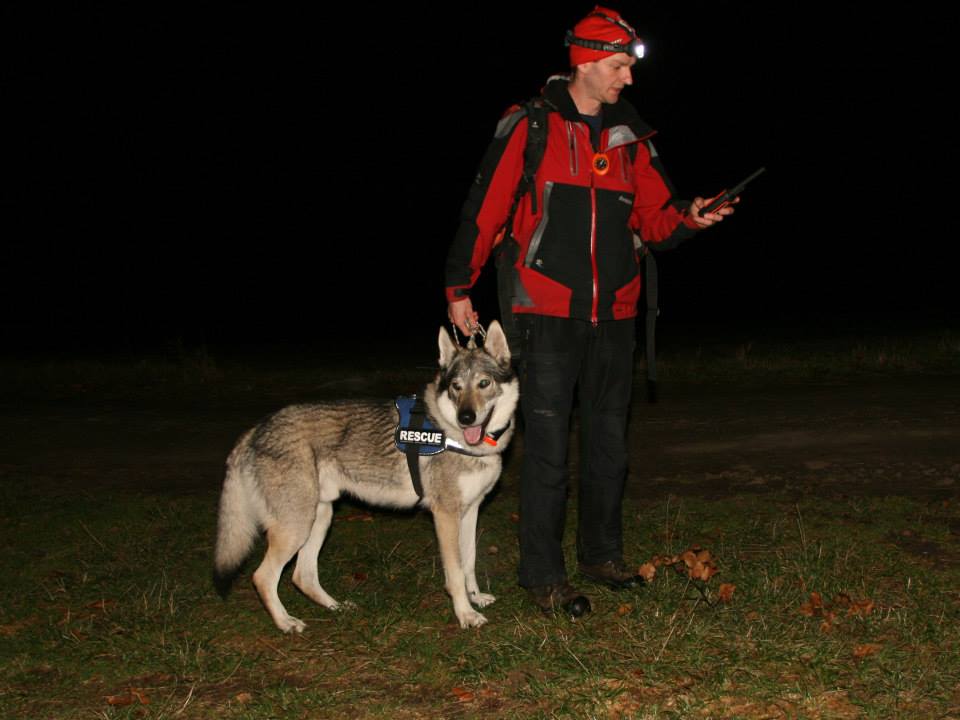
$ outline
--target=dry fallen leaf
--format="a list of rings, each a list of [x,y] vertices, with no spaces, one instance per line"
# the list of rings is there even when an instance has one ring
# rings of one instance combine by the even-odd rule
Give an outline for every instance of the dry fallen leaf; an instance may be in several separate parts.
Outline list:
[[[26,619],[10,624],[4,625],[0,625],[0,637],[13,637],[32,622],[32,619]]]
[[[452,694],[455,695],[460,702],[468,702],[474,700],[474,694],[467,690],[463,688],[458,687],[454,687],[452,690]]]
[[[808,602],[800,606],[800,613],[808,617],[812,617],[816,615],[820,615],[823,609],[822,596],[817,592],[815,591],[810,593],[810,598]]]
[[[517,513],[511,513],[510,517],[511,521],[515,523],[519,523],[520,519],[520,515]]]
[[[236,701],[241,704],[246,704],[252,701],[253,697],[251,693],[247,692],[241,692],[236,695],[235,698]]]
[[[622,617],[632,612],[633,608],[630,604],[621,604],[617,610],[617,615]]]
[[[349,515],[344,520],[353,522],[351,521],[373,522],[374,518],[371,513],[362,512]]]
[[[637,573],[648,583],[652,581],[656,575],[656,568],[663,566],[672,567],[680,575],[686,574],[690,579],[706,582],[719,571],[713,561],[713,557],[710,551],[694,546],[689,548],[679,555],[654,555],[650,561],[640,566]]]
[[[867,599],[853,602],[847,611],[848,615],[852,615],[865,616],[870,614],[874,608],[874,601]]]
[[[128,706],[137,703],[144,705],[150,705],[149,699],[140,689],[130,688],[128,692],[123,694],[108,696],[106,698],[107,703],[113,706]]]
[[[811,592],[809,601],[800,606],[799,612],[806,617],[817,617],[822,619],[820,627],[821,631],[826,632],[832,631],[839,621],[839,616],[846,608],[846,616],[865,616],[871,613],[874,607],[874,602],[868,599],[855,601],[846,593],[840,593],[836,595],[832,604],[825,606],[821,594],[817,592]]]
[[[488,555],[495,555],[499,553],[499,547],[495,545],[490,545],[487,550]]]
[[[703,570],[701,573],[701,579],[705,582],[709,581],[713,575],[714,575],[719,571],[713,564],[705,565]]]
[[[649,583],[652,582],[656,575],[656,564],[649,562],[640,566],[637,574],[644,578],[645,582]]]
[[[731,602],[736,587],[734,584],[724,583],[718,587],[718,599],[722,602]]]
[[[853,652],[854,658],[861,659],[877,653],[882,649],[882,645],[874,643],[869,643],[865,644],[859,645],[854,648]]]
[[[90,604],[85,607],[91,609],[97,609],[105,612],[107,608],[114,605],[116,601],[102,599],[98,601]]]

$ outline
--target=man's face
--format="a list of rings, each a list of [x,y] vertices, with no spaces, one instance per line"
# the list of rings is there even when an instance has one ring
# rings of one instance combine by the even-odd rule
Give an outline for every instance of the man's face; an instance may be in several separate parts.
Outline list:
[[[619,53],[605,57],[600,60],[583,64],[579,66],[585,86],[591,98],[603,103],[610,104],[616,103],[623,88],[632,84],[632,67],[636,62],[636,58],[623,53]]]

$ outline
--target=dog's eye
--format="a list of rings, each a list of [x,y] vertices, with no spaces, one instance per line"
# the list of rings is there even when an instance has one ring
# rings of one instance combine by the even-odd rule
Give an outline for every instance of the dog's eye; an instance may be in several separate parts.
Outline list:
[[[491,382],[489,379],[483,379],[478,383],[479,388],[484,389],[490,386]]]
[[[450,384],[454,390],[458,392],[462,390],[462,385],[458,382],[454,382]]]

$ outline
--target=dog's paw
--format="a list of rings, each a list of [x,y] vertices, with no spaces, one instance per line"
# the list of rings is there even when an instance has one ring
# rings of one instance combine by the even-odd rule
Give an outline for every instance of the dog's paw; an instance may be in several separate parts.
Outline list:
[[[338,612],[346,612],[356,610],[357,606],[354,602],[348,600],[344,601],[335,601],[332,605],[328,605],[328,609]]]
[[[486,623],[487,621],[486,617],[480,613],[471,610],[458,615],[458,618],[461,628],[479,627]]]
[[[291,632],[302,633],[306,626],[306,623],[295,617],[287,615],[285,618],[277,622],[277,626],[282,632],[290,634]]]
[[[474,592],[469,592],[469,598],[473,605],[482,608],[488,606],[496,601],[496,597],[490,594],[482,593],[478,591]]]

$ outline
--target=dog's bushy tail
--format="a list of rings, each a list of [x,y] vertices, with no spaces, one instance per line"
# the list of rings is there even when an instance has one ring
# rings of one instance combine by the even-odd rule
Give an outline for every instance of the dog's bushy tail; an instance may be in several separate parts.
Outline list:
[[[259,536],[261,518],[258,509],[262,505],[252,474],[252,469],[241,461],[242,452],[234,451],[227,463],[227,471],[220,500],[217,536],[214,555],[214,584],[221,596],[226,596],[234,577]]]

